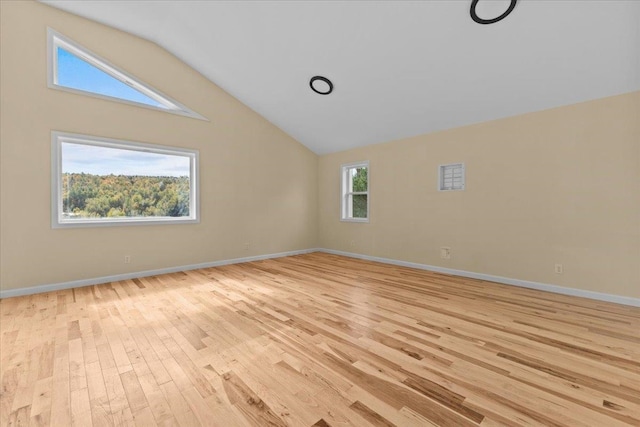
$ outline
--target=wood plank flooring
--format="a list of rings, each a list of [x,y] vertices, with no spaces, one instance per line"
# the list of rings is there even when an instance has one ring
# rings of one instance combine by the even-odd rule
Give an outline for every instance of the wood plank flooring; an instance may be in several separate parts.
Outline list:
[[[102,285],[1,300],[0,305],[1,371],[0,426],[171,426],[499,426],[640,426],[640,309],[319,253],[116,282]]]

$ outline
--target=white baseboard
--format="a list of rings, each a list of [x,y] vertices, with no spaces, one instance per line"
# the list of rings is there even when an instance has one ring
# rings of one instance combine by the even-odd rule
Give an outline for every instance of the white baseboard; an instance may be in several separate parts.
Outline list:
[[[86,279],[23,288],[4,290],[0,290],[0,299],[41,293],[80,287],[106,283],[137,278],[190,270],[200,269],[254,261],[275,258],[304,254],[318,251],[317,248],[300,250],[254,256],[217,261],[150,270]]]
[[[560,286],[529,281],[490,275],[423,264],[353,253],[329,249],[319,249],[319,251],[327,253],[395,265],[466,277],[522,287],[550,292],[560,294],[587,298],[595,300],[610,302],[637,307],[640,307],[640,299],[610,294],[564,287]]]
[[[80,287],[130,279],[177,272],[205,268],[297,255],[315,252],[321,252],[395,265],[478,279],[566,295],[581,297],[631,306],[640,307],[640,299],[597,292],[564,287],[560,286],[473,272],[379,257],[322,248],[307,249],[217,261],[129,273],[58,283],[16,289],[0,290],[0,299]]]

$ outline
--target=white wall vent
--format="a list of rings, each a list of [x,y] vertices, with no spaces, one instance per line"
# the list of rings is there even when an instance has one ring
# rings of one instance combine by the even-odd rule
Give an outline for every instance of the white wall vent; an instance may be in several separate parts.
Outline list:
[[[456,163],[454,164],[441,165],[439,168],[439,183],[438,185],[439,191],[446,191],[465,190],[465,168],[464,163]]]

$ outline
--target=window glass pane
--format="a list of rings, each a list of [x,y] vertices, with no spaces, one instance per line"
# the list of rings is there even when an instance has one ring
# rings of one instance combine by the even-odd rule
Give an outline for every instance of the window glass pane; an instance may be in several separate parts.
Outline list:
[[[74,143],[61,142],[62,220],[111,218],[158,217],[190,217],[191,157],[185,156],[147,152],[121,148]]]
[[[58,85],[75,89],[94,93],[140,103],[156,107],[165,108],[167,107],[108,74],[61,47],[57,47],[56,51],[57,55],[57,73]]]
[[[367,195],[353,195],[352,198],[352,218],[367,218]]]
[[[353,192],[365,192],[368,190],[368,186],[367,167],[360,167],[358,168],[354,168],[350,169],[350,173],[353,184]]]

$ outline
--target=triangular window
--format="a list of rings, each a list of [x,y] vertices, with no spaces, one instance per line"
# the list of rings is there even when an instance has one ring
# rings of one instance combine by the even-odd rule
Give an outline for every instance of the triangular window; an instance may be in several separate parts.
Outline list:
[[[139,80],[53,30],[49,29],[48,34],[50,56],[49,65],[49,87],[108,99],[170,112],[201,119],[205,118]]]

